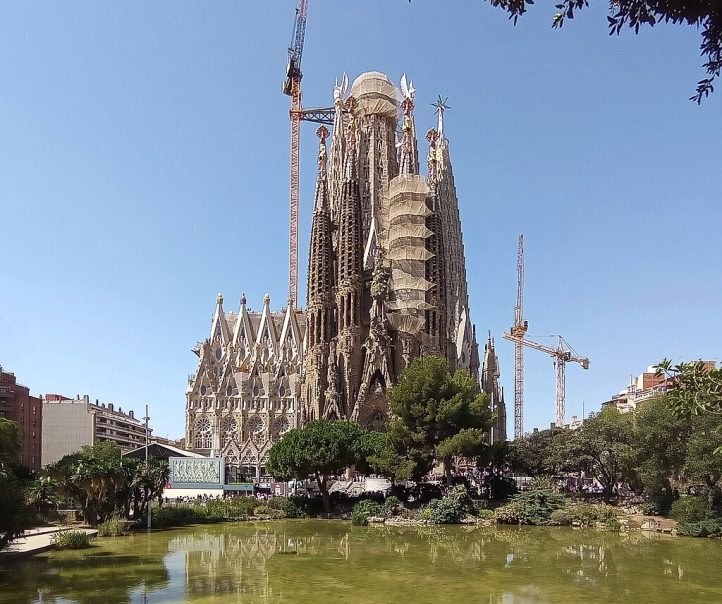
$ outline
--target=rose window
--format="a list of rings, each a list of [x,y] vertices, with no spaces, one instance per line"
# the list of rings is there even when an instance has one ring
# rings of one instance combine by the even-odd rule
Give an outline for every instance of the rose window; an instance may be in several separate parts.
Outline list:
[[[265,425],[263,421],[260,417],[254,417],[249,420],[249,428],[250,438],[256,443],[260,443],[265,442],[266,438],[265,431]]]
[[[196,423],[196,430],[199,432],[209,432],[211,429],[210,419],[203,417],[198,419]]]
[[[285,417],[281,417],[276,420],[274,426],[274,431],[277,436],[281,436],[290,429],[290,424],[289,420]]]
[[[222,426],[222,431],[225,433],[232,433],[236,432],[238,428],[236,419],[233,417],[227,417],[223,419]]]
[[[196,422],[195,445],[196,448],[205,449],[210,448],[212,439],[211,432],[211,425],[210,420],[206,417],[201,417]]]

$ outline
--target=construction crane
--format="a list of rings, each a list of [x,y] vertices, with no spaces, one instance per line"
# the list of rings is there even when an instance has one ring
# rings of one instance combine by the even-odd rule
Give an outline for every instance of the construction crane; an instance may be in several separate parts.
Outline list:
[[[514,359],[515,365],[514,418],[515,424],[514,434],[516,439],[523,438],[523,339],[528,327],[528,322],[523,319],[523,298],[524,276],[524,245],[523,234],[519,234],[518,242],[517,275],[518,276],[517,303],[515,307],[515,321],[510,331],[515,339]]]
[[[300,122],[303,120],[332,125],[334,113],[334,107],[302,109],[301,100],[301,80],[303,75],[301,69],[301,60],[303,51],[308,7],[308,0],[299,0],[296,12],[291,42],[288,48],[288,61],[285,80],[282,89],[284,94],[291,97],[290,122],[291,126],[290,183],[289,242],[289,303],[293,308],[297,308],[298,270],[298,223],[299,201],[299,166]]]
[[[556,393],[556,426],[563,426],[565,422],[565,366],[567,362],[577,362],[586,370],[589,366],[589,359],[580,357],[576,354],[572,348],[562,337],[558,335],[558,343],[556,348],[552,348],[525,338],[529,323],[523,317],[524,259],[524,243],[523,234],[519,234],[518,242],[517,273],[518,278],[517,301],[515,308],[515,321],[509,332],[502,333],[502,337],[514,343],[515,349],[515,405],[514,409],[515,425],[515,439],[523,438],[523,379],[524,375],[523,360],[523,347],[525,346],[545,352],[554,358],[557,376]]]
[[[567,362],[574,362],[580,364],[584,370],[589,368],[590,362],[588,358],[578,356],[571,346],[566,342],[562,336],[558,336],[558,342],[556,348],[549,347],[543,344],[532,341],[526,338],[516,336],[512,333],[504,333],[501,335],[506,339],[514,342],[515,346],[526,346],[547,353],[553,357],[556,370],[556,426],[563,427],[565,423],[565,367]]]

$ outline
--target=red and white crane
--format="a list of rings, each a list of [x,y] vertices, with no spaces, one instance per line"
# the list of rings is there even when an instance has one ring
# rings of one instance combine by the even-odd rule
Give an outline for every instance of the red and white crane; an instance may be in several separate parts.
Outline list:
[[[299,0],[296,12],[292,37],[288,50],[288,62],[282,91],[291,98],[290,119],[291,130],[290,145],[290,200],[289,225],[289,304],[297,308],[298,272],[298,232],[299,200],[299,166],[300,124],[302,120],[325,124],[333,124],[334,108],[315,108],[303,109],[301,102],[301,80],[303,75],[301,69],[301,60],[303,51],[308,7],[308,0]]]

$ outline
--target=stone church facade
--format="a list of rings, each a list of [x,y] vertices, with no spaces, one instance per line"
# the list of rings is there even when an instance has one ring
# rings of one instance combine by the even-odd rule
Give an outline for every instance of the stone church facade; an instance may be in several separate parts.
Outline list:
[[[224,312],[223,296],[219,293],[212,322],[210,337],[197,345],[192,351],[199,357],[198,371],[189,377],[186,398],[186,447],[204,455],[223,455],[226,459],[227,481],[244,481],[262,476],[270,446],[285,432],[299,425],[300,409],[300,382],[303,364],[303,341],[305,322],[303,313],[288,307],[278,314],[270,311],[270,299],[266,294],[261,312],[249,311],[244,294],[238,312]]]
[[[448,141],[443,132],[444,105],[437,105],[438,124],[427,132],[426,177],[419,174],[419,158],[414,106],[414,88],[402,79],[401,94],[381,72],[367,72],[355,80],[348,95],[344,85],[334,88],[335,117],[332,134],[323,126],[318,129],[319,147],[308,265],[306,312],[290,308],[273,314],[267,296],[261,313],[247,311],[245,297],[238,313],[226,313],[219,294],[210,337],[193,350],[199,357],[198,371],[188,380],[186,443],[198,452],[227,455],[226,466],[248,475],[260,475],[271,443],[288,429],[317,418],[352,419],[367,428],[382,429],[389,416],[387,392],[403,369],[419,356],[434,354],[447,358],[451,372],[462,368],[483,381],[498,410],[503,406],[496,356],[487,346],[486,359],[495,366],[479,376],[480,362],[475,330],[470,317],[462,233]]]

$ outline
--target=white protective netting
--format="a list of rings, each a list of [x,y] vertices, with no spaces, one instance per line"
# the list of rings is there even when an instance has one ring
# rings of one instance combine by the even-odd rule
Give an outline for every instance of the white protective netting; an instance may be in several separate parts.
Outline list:
[[[367,72],[362,74],[353,82],[350,93],[357,101],[357,117],[369,114],[377,114],[396,119],[398,110],[398,92],[387,76],[379,72]]]
[[[388,257],[391,263],[391,275],[390,284],[393,295],[387,305],[391,325],[399,331],[421,337],[425,325],[424,312],[434,307],[426,302],[426,292],[434,285],[425,278],[427,261],[435,256],[426,248],[426,239],[434,233],[426,226],[426,218],[430,213],[427,203],[428,185],[420,175],[402,175],[393,179],[389,184],[389,207]]]

